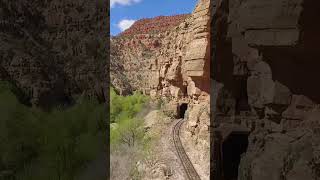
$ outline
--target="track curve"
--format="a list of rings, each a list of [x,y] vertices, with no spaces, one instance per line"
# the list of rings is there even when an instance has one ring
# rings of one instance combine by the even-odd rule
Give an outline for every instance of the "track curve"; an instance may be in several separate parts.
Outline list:
[[[180,139],[180,130],[181,126],[184,122],[183,118],[182,120],[179,120],[175,125],[173,129],[173,139],[176,151],[186,173],[189,180],[201,180],[193,165],[185,151]]]

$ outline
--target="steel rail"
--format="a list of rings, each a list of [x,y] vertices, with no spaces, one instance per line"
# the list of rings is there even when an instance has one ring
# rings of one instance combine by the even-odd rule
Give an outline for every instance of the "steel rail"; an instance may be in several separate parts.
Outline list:
[[[185,151],[180,138],[180,130],[182,123],[183,125],[184,120],[182,119],[176,123],[173,129],[173,139],[176,151],[185,171],[187,176],[189,180],[201,180],[193,165]]]

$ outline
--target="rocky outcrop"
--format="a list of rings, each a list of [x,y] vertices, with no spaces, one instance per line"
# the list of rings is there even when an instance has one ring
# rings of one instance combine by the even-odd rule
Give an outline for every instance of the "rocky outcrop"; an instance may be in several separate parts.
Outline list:
[[[216,29],[213,40],[215,45],[212,62],[212,79],[217,85],[211,91],[217,94],[213,107],[215,113],[213,117],[214,125],[221,135],[228,134],[228,130],[221,128],[229,125],[229,130],[236,134],[236,129],[232,129],[233,125],[248,129],[248,146],[240,161],[237,180],[259,180],[270,179],[274,180],[287,179],[319,179],[318,161],[319,153],[318,149],[320,137],[318,131],[319,107],[319,86],[311,80],[319,76],[317,68],[319,64],[316,59],[319,59],[319,46],[314,43],[320,38],[319,34],[320,26],[311,21],[320,15],[318,10],[320,6],[319,1],[307,0],[288,0],[278,1],[256,0],[239,0],[234,1],[222,0],[217,3],[213,23]]]
[[[2,43],[0,49],[1,54],[0,59],[1,74],[6,74],[6,77],[1,79],[10,81],[17,86],[30,101],[30,103],[36,106],[50,106],[58,104],[67,104],[73,101],[73,96],[83,94],[98,97],[100,101],[105,101],[104,92],[106,92],[107,74],[106,61],[107,57],[106,50],[106,39],[98,37],[95,35],[107,36],[107,26],[106,8],[101,1],[94,1],[90,2],[84,1],[58,1],[54,0],[48,1],[27,1],[23,0],[13,1],[7,1],[5,0],[0,2],[0,21],[1,31],[0,38]],[[101,33],[105,29],[105,34]]]

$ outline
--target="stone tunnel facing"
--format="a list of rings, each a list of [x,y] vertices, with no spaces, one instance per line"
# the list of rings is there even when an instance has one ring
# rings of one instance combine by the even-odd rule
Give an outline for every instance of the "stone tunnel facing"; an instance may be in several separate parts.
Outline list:
[[[188,106],[188,104],[186,103],[182,103],[179,107],[179,118],[180,118],[184,119],[186,110],[187,110]]]
[[[232,133],[224,142],[222,146],[222,168],[224,180],[237,180],[238,178],[238,171],[240,163],[241,157],[241,155],[247,151],[248,143],[248,134],[244,133]]]

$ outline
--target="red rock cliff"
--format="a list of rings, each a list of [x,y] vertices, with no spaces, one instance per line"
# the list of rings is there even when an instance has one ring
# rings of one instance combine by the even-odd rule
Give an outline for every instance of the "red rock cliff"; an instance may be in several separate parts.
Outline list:
[[[125,36],[139,34],[146,34],[150,33],[163,32],[168,30],[178,25],[182,22],[188,17],[191,16],[188,14],[181,14],[183,15],[165,16],[160,16],[153,18],[147,18],[136,21],[131,27],[120,34],[120,35]]]

